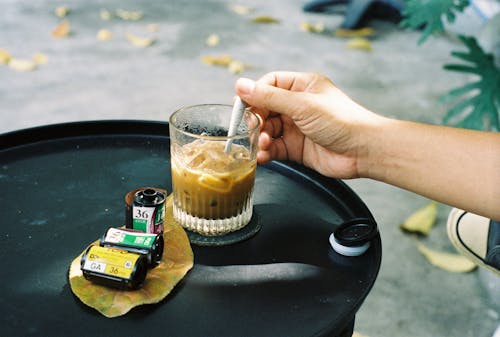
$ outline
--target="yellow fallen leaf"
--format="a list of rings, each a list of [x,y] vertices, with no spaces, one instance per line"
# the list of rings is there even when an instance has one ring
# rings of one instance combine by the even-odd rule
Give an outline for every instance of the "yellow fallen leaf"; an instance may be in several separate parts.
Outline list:
[[[66,17],[69,13],[69,9],[68,7],[64,5],[65,6],[60,6],[55,9],[55,15],[58,17],[62,18]]]
[[[238,74],[250,68],[249,66],[238,60],[235,60],[231,55],[227,54],[218,55],[217,56],[209,55],[202,56],[201,59],[202,63],[209,65],[215,66],[219,66],[227,68],[230,72],[234,74]]]
[[[217,46],[220,42],[220,37],[216,34],[210,34],[207,38],[205,42],[207,46],[212,47]]]
[[[443,252],[431,249],[427,247],[423,244],[417,240],[416,242],[418,250],[422,253],[431,264],[442,269],[452,272],[460,273],[464,273],[469,272],[475,269],[478,266],[462,255]]]
[[[11,58],[11,57],[10,53],[6,50],[2,49],[0,49],[0,64],[8,64]]]
[[[117,9],[115,13],[117,17],[118,17],[123,20],[128,21],[136,21],[140,20],[143,16],[143,13],[140,11],[129,11],[121,9]]]
[[[255,10],[253,8],[246,6],[240,5],[236,5],[230,5],[229,8],[235,13],[239,15],[246,15],[251,13]]]
[[[436,221],[437,213],[437,202],[431,202],[423,207],[419,209],[409,216],[400,227],[404,231],[412,233],[416,233],[424,235],[428,235]]]
[[[255,23],[270,24],[275,24],[280,23],[280,20],[271,16],[267,15],[261,15],[253,18],[251,21]]]
[[[70,26],[69,21],[65,19],[52,31],[52,36],[56,38],[64,38],[69,36],[70,32]]]
[[[154,33],[154,32],[158,32],[160,27],[159,24],[157,24],[151,23],[153,24],[149,24],[146,26],[147,30]]]
[[[367,51],[371,51],[372,50],[372,46],[369,40],[368,40],[364,38],[353,38],[346,43],[347,47],[351,49],[358,49]]]
[[[32,58],[33,60],[37,65],[46,64],[48,63],[48,57],[46,54],[40,53],[35,53]]]
[[[15,70],[24,72],[36,70],[37,68],[37,64],[36,62],[32,60],[11,58],[8,64],[10,68],[14,69]]]
[[[301,22],[300,27],[301,31],[315,33],[323,33],[325,30],[325,26],[323,22],[318,22],[313,24],[306,21],[302,21],[304,22]]]
[[[241,61],[233,60],[233,62],[232,60],[228,66],[228,70],[232,73],[235,74],[239,74],[248,69],[249,67],[242,62]]]
[[[233,60],[232,56],[231,56],[227,54],[223,54],[225,55],[214,56],[210,55],[202,56],[201,60],[203,64],[219,66],[228,67]]]
[[[101,41],[107,41],[112,39],[113,38],[113,34],[110,30],[104,29],[100,29],[97,33],[96,38]]]
[[[165,201],[164,236],[164,243],[165,247],[160,264],[154,268],[149,270],[142,288],[132,291],[123,291],[95,284],[85,279],[82,273],[80,264],[82,253],[71,262],[68,276],[71,289],[76,296],[85,304],[95,309],[108,318],[122,316],[134,307],[141,305],[158,303],[166,297],[193,266],[194,255],[188,238],[183,228],[173,218],[173,197],[171,193]]]
[[[374,35],[375,35],[375,31],[373,28],[365,27],[366,28],[356,29],[342,29],[340,28],[335,30],[335,36],[340,37],[352,38],[357,37],[370,37]]]
[[[152,38],[148,38],[140,37],[136,35],[128,33],[126,36],[127,40],[133,45],[140,48],[144,48],[152,45],[155,41],[156,40]]]
[[[369,337],[358,332],[354,331],[352,337]]]
[[[103,20],[108,20],[112,19],[112,15],[113,16],[111,12],[106,9],[101,9],[100,12],[100,18]]]

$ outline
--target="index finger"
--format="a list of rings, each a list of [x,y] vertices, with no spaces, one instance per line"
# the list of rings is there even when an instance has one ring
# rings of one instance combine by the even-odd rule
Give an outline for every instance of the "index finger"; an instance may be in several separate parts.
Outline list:
[[[312,73],[306,73],[286,71],[274,71],[266,74],[260,78],[257,82],[267,84],[279,88],[292,91],[307,91],[308,87],[310,83],[314,82],[313,79],[319,75]]]

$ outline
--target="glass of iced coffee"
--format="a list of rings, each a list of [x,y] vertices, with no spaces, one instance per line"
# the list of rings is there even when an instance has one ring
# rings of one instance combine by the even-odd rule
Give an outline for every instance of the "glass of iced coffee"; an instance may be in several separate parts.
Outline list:
[[[252,197],[255,178],[257,146],[260,122],[258,116],[246,109],[235,136],[228,137],[228,129],[230,122],[232,107],[228,105],[206,104],[181,108],[172,114],[169,122],[171,146],[171,166],[174,200],[173,207],[174,217],[186,229],[207,236],[223,235],[240,229],[247,225],[252,217],[253,205]]]

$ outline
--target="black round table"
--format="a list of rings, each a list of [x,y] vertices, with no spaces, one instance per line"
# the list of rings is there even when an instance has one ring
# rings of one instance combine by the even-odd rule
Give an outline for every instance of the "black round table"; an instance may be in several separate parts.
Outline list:
[[[27,129],[0,135],[0,218],[3,226],[0,241],[0,254],[2,289],[0,293],[0,332],[5,336],[313,336],[346,336],[351,334],[355,315],[375,282],[381,261],[381,243],[379,234],[375,237],[366,253],[357,257],[345,257],[332,250],[328,239],[333,230],[342,223],[356,217],[373,218],[364,203],[341,181],[327,178],[297,164],[277,162],[258,167],[254,198],[254,213],[262,227],[256,235],[244,241],[219,247],[193,246],[195,266],[166,298],[158,304],[138,307],[123,316],[111,319],[84,305],[73,295],[68,283],[68,269],[71,262],[88,244],[101,236],[107,227],[124,225],[125,193],[140,186],[154,186],[171,190],[168,123],[128,120],[124,121],[92,121],[60,124]]]

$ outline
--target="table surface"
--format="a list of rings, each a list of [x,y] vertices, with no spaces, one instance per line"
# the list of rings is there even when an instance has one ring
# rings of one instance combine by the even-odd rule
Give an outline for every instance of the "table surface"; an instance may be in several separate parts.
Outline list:
[[[109,319],[82,304],[71,292],[67,278],[68,266],[87,244],[100,237],[106,228],[124,224],[125,193],[140,186],[157,186],[171,191],[168,123],[133,121],[96,121],[45,126],[0,135],[0,214],[3,229],[0,239],[0,255],[3,290],[0,295],[1,327],[6,335],[63,335],[74,329],[81,335],[130,335],[164,333],[170,336],[304,336],[329,335],[342,329],[352,320],[375,282],[381,263],[381,236],[376,236],[367,252],[359,257],[344,257],[332,251],[328,239],[330,233],[343,222],[356,217],[372,217],[363,202],[342,181],[326,178],[297,164],[274,162],[257,168],[253,210],[263,227],[253,238],[235,244],[221,247],[193,246],[195,266],[167,297],[160,304],[140,306],[122,317]]]

